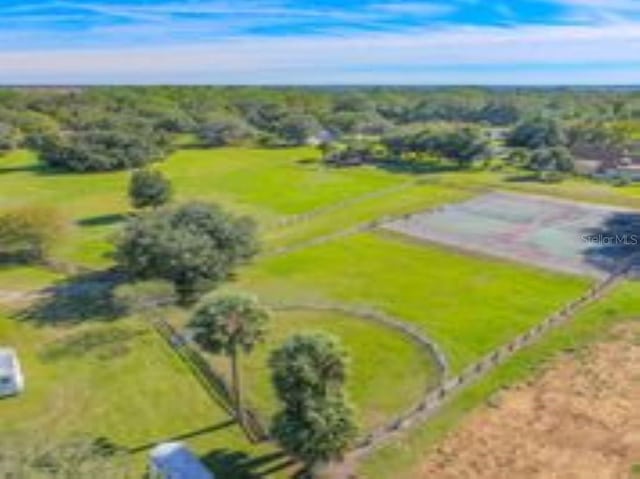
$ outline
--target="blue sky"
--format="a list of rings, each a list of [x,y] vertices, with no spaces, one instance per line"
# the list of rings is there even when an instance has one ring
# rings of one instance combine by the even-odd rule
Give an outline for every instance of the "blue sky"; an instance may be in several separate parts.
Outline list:
[[[0,84],[162,83],[213,84],[627,84],[640,84],[640,0],[442,0],[422,1],[372,0],[143,0],[30,0],[14,1],[0,0]]]

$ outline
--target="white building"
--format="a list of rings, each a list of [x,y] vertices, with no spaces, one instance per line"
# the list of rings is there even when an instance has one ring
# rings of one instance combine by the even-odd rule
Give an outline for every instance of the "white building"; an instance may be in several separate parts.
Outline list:
[[[15,350],[10,348],[0,348],[0,397],[10,396],[18,394],[24,390],[24,379],[18,359]]]
[[[214,476],[204,465],[183,443],[177,442],[166,442],[158,445],[151,450],[150,455],[150,479],[215,479]]]

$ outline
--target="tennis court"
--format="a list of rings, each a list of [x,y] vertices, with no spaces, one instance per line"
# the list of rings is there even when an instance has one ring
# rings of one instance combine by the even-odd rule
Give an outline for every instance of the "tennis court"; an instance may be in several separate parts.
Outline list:
[[[640,211],[534,196],[508,193],[489,193],[461,203],[447,205],[437,210],[414,214],[385,224],[383,228],[422,240],[438,243],[468,251],[497,256],[563,272],[600,277],[610,272],[628,255],[640,249]]]

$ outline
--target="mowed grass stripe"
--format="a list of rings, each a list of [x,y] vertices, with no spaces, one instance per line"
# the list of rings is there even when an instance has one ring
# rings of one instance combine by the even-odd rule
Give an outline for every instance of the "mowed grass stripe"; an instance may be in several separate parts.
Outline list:
[[[441,345],[448,356],[455,372],[542,320],[549,314],[583,292],[591,283],[591,279],[554,273],[520,264],[467,255],[441,247],[404,241],[376,233],[362,233],[277,257],[266,258],[242,273],[238,281],[242,287],[260,293],[265,299],[333,301],[369,305],[419,325]]]

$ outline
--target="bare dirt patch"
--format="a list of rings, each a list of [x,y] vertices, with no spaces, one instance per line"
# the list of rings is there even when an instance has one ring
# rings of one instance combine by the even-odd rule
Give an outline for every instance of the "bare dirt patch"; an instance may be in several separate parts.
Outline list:
[[[412,477],[430,479],[631,479],[638,477],[640,458],[640,324],[631,324],[615,329],[611,338],[577,354],[560,359],[532,383],[515,388],[489,401],[492,405],[475,413],[436,449]]]

